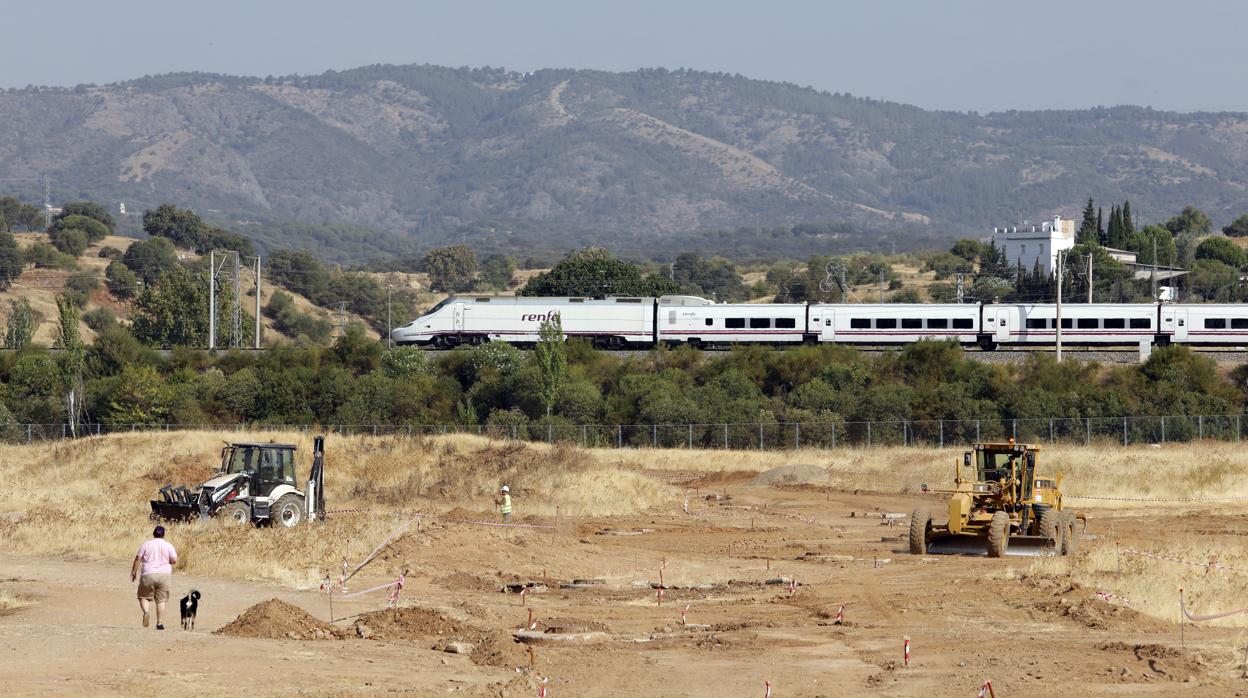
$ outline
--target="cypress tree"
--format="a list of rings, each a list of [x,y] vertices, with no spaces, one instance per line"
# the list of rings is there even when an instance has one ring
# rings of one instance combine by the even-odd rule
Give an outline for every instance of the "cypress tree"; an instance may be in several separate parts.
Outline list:
[[[1082,221],[1077,234],[1077,243],[1085,244],[1096,240],[1098,235],[1097,230],[1097,219],[1093,199],[1090,197],[1083,212]]]
[[[1096,230],[1097,232],[1096,241],[1103,246],[1106,244],[1106,232],[1103,223],[1103,209],[1098,206],[1096,218]]]
[[[1134,224],[1132,218],[1129,200],[1124,202],[1122,210],[1122,225],[1125,239],[1131,239],[1135,232]]]

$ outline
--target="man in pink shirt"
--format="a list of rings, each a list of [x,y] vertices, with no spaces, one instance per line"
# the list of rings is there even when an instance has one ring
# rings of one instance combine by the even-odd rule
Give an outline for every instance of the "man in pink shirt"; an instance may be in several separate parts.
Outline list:
[[[164,540],[165,530],[163,526],[157,525],[153,532],[153,538],[141,545],[132,564],[131,581],[138,581],[137,597],[143,613],[142,620],[143,627],[148,627],[150,603],[155,601],[157,630],[164,630],[163,617],[171,587],[172,567],[177,561],[177,553],[173,545]]]

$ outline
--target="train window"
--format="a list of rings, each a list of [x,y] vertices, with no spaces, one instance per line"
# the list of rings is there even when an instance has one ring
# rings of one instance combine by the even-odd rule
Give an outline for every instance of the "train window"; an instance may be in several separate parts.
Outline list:
[[[570,298],[569,297],[568,302],[573,303],[582,303],[586,300],[583,298]]]
[[[708,326],[713,326],[714,320],[713,322],[713,318],[706,318],[705,321],[705,325]]]
[[[893,318],[880,318],[876,319],[875,326],[878,329],[895,329],[897,326],[897,319]]]
[[[668,324],[672,325],[676,324],[677,318],[677,311],[673,310],[668,310]]]
[[[1147,318],[1129,318],[1129,327],[1132,329],[1151,329],[1151,319]]]
[[[866,318],[851,318],[850,323],[850,327],[854,329],[869,329],[871,326],[871,321]]]
[[[756,329],[765,329],[771,327],[771,318],[749,318],[749,327]]]
[[[490,302],[491,299],[488,297],[477,297],[479,298],[475,298],[475,302],[480,303],[485,303]]]
[[[725,327],[731,329],[745,328],[745,318],[725,318]]]
[[[830,318],[825,320],[825,325],[829,327],[832,325],[832,321]]]
[[[1077,329],[1097,329],[1099,326],[1099,320],[1096,318],[1077,318]]]
[[[1063,318],[1061,321],[1061,325],[1062,329],[1073,329],[1073,323],[1072,319],[1068,318]]]
[[[930,318],[926,320],[926,325],[928,329],[947,329],[949,325],[948,319],[938,318]]]
[[[999,326],[1002,327],[1006,327],[1007,325],[1007,318],[1000,318],[999,321]]]
[[[1231,329],[1248,329],[1248,318],[1231,318]]]
[[[630,297],[626,298],[614,298],[615,302],[620,303],[641,303],[641,298]]]
[[[1226,318],[1206,318],[1204,321],[1204,327],[1207,329],[1226,329]]]
[[[974,325],[973,320],[969,318],[956,318],[952,320],[952,327],[955,329],[973,329]]]
[[[901,327],[904,329],[922,329],[922,319],[918,318],[901,318]]]
[[[1046,329],[1048,323],[1046,319],[1042,318],[1027,318],[1026,323],[1026,329]]]
[[[1104,318],[1102,326],[1106,329],[1125,329],[1125,318]]]
[[[791,329],[796,327],[796,322],[794,318],[777,318],[775,321],[775,328],[784,328]]]

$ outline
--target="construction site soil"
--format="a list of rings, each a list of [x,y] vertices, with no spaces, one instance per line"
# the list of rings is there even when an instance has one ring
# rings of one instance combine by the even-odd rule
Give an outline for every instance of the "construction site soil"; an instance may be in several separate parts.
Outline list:
[[[1163,530],[1168,540],[1242,540],[1246,522],[1235,503],[1126,507],[1093,501],[1078,555],[1105,568],[1103,588],[1029,558],[923,557],[908,554],[903,536],[907,519],[881,516],[944,504],[936,495],[845,492],[823,483],[819,469],[801,465],[760,478],[758,472],[694,479],[689,472],[654,471],[665,486],[690,486],[689,495],[637,515],[577,518],[562,530],[490,527],[457,521],[480,521],[485,513],[455,510],[404,530],[349,583],[352,590],[382,585],[409,571],[395,609],[386,609],[386,591],[333,600],[317,589],[319,578],[342,563],[342,549],[284,563],[307,579],[298,585],[176,573],[167,631],[143,629],[127,573],[131,561],[21,555],[0,551],[0,591],[33,603],[0,616],[0,685],[5,695],[219,695],[226,687],[261,682],[266,696],[534,696],[543,685],[549,698],[612,696],[763,696],[769,682],[773,698],[832,696],[973,696],[990,679],[996,696],[1246,696],[1244,622],[1235,619],[1178,625],[1177,588],[1142,589],[1163,602],[1109,593],[1164,562],[1115,562],[1115,546],[1147,546]],[[196,633],[178,630],[176,600],[194,586],[202,592]],[[1200,601],[1209,611],[1226,610],[1228,602],[1209,594]],[[212,531],[173,527],[171,542]],[[1191,585],[1224,572],[1193,567]],[[385,536],[353,543],[367,552]],[[534,632],[531,645],[515,639],[522,628]],[[148,524],[134,521],[137,542]],[[256,529],[248,535],[274,536],[276,531]]]

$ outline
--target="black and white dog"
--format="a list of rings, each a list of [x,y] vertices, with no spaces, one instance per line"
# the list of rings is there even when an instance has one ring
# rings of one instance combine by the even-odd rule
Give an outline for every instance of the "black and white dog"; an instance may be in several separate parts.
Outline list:
[[[195,621],[197,613],[198,604],[201,594],[198,590],[192,589],[189,594],[180,600],[181,622],[184,630],[194,630]]]

